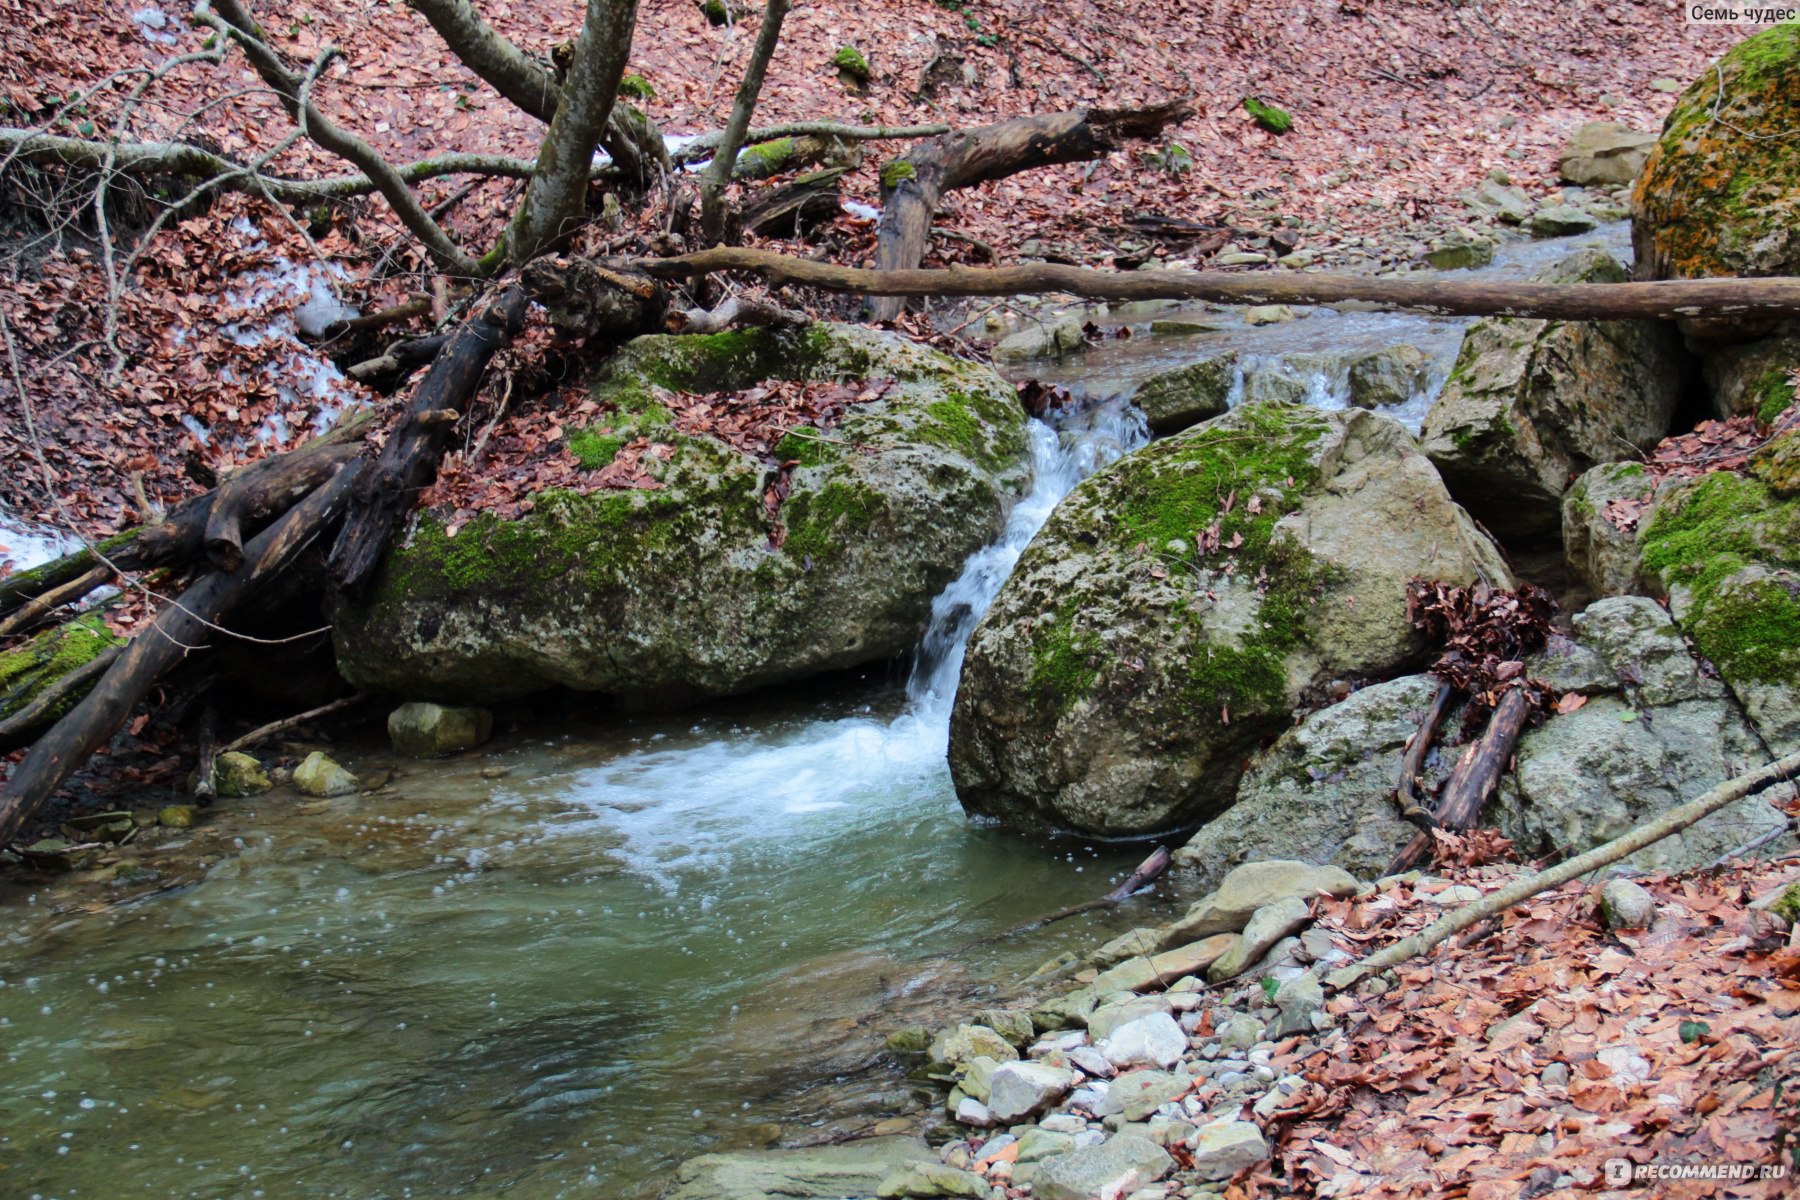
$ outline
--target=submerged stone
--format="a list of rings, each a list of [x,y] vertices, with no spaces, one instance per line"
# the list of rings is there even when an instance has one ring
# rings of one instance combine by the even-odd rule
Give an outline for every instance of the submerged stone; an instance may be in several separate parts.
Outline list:
[[[391,742],[398,753],[415,758],[426,758],[473,749],[488,740],[492,733],[493,719],[489,710],[477,707],[448,707],[426,702],[409,702],[395,709],[388,718],[387,727]]]
[[[321,751],[314,751],[294,770],[293,781],[295,788],[304,794],[319,797],[335,797],[355,792],[360,787],[357,777]]]

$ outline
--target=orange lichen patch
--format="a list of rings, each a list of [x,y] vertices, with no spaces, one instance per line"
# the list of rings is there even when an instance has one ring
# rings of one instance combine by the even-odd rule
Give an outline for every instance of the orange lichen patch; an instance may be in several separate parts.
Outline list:
[[[1800,118],[1800,24],[1785,24],[1746,39],[1701,75],[1684,94],[1667,121],[1662,140],[1652,153],[1636,189],[1638,270],[1641,277],[1686,278],[1726,275],[1783,275],[1800,272]]]

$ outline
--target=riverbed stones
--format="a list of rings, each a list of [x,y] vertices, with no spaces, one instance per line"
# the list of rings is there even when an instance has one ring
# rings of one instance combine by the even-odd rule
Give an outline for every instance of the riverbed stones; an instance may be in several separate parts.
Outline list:
[[[1686,361],[1677,335],[1663,322],[1559,322],[1498,317],[1478,321],[1469,326],[1448,380],[1425,420],[1420,443],[1455,497],[1500,538],[1532,538],[1559,531],[1561,498],[1571,479],[1597,464],[1626,458],[1651,447],[1667,433],[1681,393]],[[1624,268],[1601,250],[1575,253],[1536,278],[1549,282],[1623,282]]]
[[[1139,1017],[1115,1028],[1097,1047],[1113,1065],[1121,1070],[1135,1066],[1171,1067],[1180,1060],[1187,1047],[1187,1037],[1175,1020],[1164,1011]]]
[[[445,706],[427,702],[409,702],[398,707],[388,717],[387,728],[391,742],[397,753],[414,758],[429,758],[475,749],[492,735],[493,717],[486,708]]]
[[[1033,1200],[1100,1200],[1104,1198],[1128,1196],[1139,1188],[1163,1179],[1174,1168],[1174,1161],[1164,1150],[1146,1137],[1133,1134],[1120,1134],[1095,1147],[1079,1149],[1040,1161],[1033,1179]]]
[[[1613,838],[1741,772],[1745,764],[1766,760],[1763,746],[1720,680],[1700,666],[1667,612],[1647,597],[1614,597],[1596,602],[1572,620],[1578,645],[1605,664],[1607,678],[1589,680],[1579,693],[1588,697],[1579,709],[1554,715],[1520,737],[1515,770],[1503,779],[1492,811],[1496,822],[1524,855],[1575,854]],[[1766,795],[1739,801],[1686,831],[1641,850],[1626,860],[1636,870],[1680,870],[1704,866],[1738,846],[1785,823]]]
[[[231,798],[256,795],[271,790],[273,783],[259,761],[253,756],[240,751],[232,751],[219,755],[215,761],[213,775],[214,788],[219,796]]]
[[[1086,348],[1086,341],[1081,322],[1072,315],[1052,321],[1030,324],[1006,337],[993,347],[991,356],[995,362],[1007,363],[1059,357],[1082,353]]]
[[[1190,1147],[1193,1162],[1192,1171],[1201,1180],[1227,1180],[1244,1168],[1253,1166],[1269,1158],[1271,1154],[1258,1126],[1251,1122],[1236,1120],[1213,1121],[1199,1128]]]
[[[986,1026],[971,1024],[959,1024],[940,1033],[931,1044],[928,1053],[931,1060],[953,1066],[965,1064],[978,1056],[985,1056],[999,1062],[1008,1062],[1018,1058],[1018,1052],[1004,1037]]]
[[[1638,517],[1626,517],[1626,513],[1647,513],[1658,484],[1639,463],[1623,462],[1598,465],[1583,474],[1570,488],[1562,503],[1562,529],[1565,560],[1572,576],[1598,597],[1644,592],[1645,588],[1640,569],[1642,551],[1638,541]]]
[[[701,1155],[680,1165],[667,1200],[835,1200],[850,1196],[873,1196],[883,1181],[904,1168],[916,1165],[940,1165],[936,1154],[920,1138],[885,1137],[803,1149]]]
[[[1288,322],[1296,319],[1298,314],[1291,308],[1285,305],[1262,305],[1248,307],[1243,314],[1244,323],[1253,327]]]
[[[1632,129],[1614,122],[1590,122],[1575,130],[1559,157],[1558,166],[1563,182],[1584,187],[1600,186],[1615,187],[1633,182],[1642,170],[1651,151],[1659,139],[1656,133]]]
[[[1184,941],[1195,936],[1241,930],[1258,910],[1291,897],[1308,903],[1317,896],[1345,897],[1360,891],[1359,881],[1340,866],[1293,860],[1270,860],[1245,863],[1225,871],[1217,889],[1192,905],[1184,916],[1168,928],[1165,938]]]
[[[1536,237],[1565,237],[1590,232],[1599,227],[1599,221],[1595,215],[1587,210],[1567,205],[1548,205],[1537,210],[1523,222],[1526,230]]]
[[[293,771],[293,786],[303,794],[318,797],[335,797],[355,792],[360,787],[357,777],[322,751],[313,751]]]
[[[1172,434],[1226,412],[1237,368],[1238,354],[1227,352],[1151,376],[1136,387],[1130,399],[1143,412],[1152,432],[1160,436]]]
[[[971,637],[952,716],[950,762],[959,796],[967,810],[1015,824],[1109,834],[1148,834],[1214,814],[1230,805],[1244,760],[1263,738],[1280,732],[1303,697],[1346,675],[1392,673],[1421,660],[1426,646],[1406,617],[1405,581],[1413,576],[1510,585],[1510,575],[1493,544],[1477,531],[1399,424],[1377,414],[1247,402],[1224,416],[1129,455],[1081,484],[1051,515]]]
[[[1274,854],[1304,864],[1334,864],[1338,869],[1335,887],[1354,890],[1356,877],[1374,879],[1417,829],[1398,818],[1391,794],[1405,748],[1440,686],[1428,675],[1408,675],[1353,692],[1347,699],[1309,714],[1253,758],[1238,788],[1235,805],[1202,827],[1174,856],[1174,866],[1189,886],[1202,889],[1238,875],[1233,866],[1257,855]],[[1241,903],[1234,901],[1215,914],[1190,912],[1181,929],[1226,927],[1242,913]]]
[[[1314,1017],[1322,1012],[1324,1005],[1323,989],[1317,976],[1307,971],[1280,984],[1273,998],[1279,1015],[1274,1032],[1277,1037],[1314,1032]]]
[[[1016,1162],[1020,1164],[1034,1163],[1048,1158],[1067,1153],[1075,1147],[1072,1134],[1055,1131],[1038,1126],[1027,1129],[1019,1138]]]
[[[1120,1111],[1126,1121],[1136,1122],[1147,1120],[1159,1107],[1186,1094],[1194,1086],[1191,1077],[1165,1071],[1141,1069],[1121,1074],[1109,1084],[1108,1096],[1122,1107]]]
[[[1011,1124],[1038,1114],[1062,1098],[1080,1078],[1072,1071],[1038,1062],[1021,1061],[1002,1064],[993,1071],[987,1103],[995,1119],[1003,1124]]]
[[[353,682],[440,703],[499,701],[558,685],[658,703],[729,694],[897,656],[913,648],[929,623],[932,601],[975,550],[993,540],[1030,473],[1025,415],[1014,388],[989,368],[955,360],[880,331],[818,322],[800,331],[747,330],[704,336],[648,336],[631,341],[604,364],[593,388],[594,415],[567,436],[571,450],[589,470],[584,487],[613,470],[633,487],[537,492],[528,511],[512,518],[425,513],[391,551],[367,599],[340,612],[335,625],[340,670]],[[768,379],[857,384],[843,418],[829,430],[794,429],[763,456],[741,451],[690,424],[669,406],[675,394],[743,391]],[[787,492],[771,515],[778,476]]]
[[[1290,895],[1258,908],[1251,916],[1232,950],[1215,961],[1207,970],[1207,978],[1214,983],[1234,977],[1263,958],[1276,944],[1305,925],[1310,920],[1310,906],[1307,900]]]
[[[988,1200],[988,1186],[981,1176],[969,1171],[961,1170],[939,1163],[920,1162],[905,1164],[882,1179],[876,1187],[875,1194],[880,1200],[904,1200],[908,1198],[962,1197],[968,1200]]]
[[[1800,275],[1800,141],[1790,135],[1800,124],[1800,24],[1788,23],[1758,33],[1738,43],[1711,68],[1702,70],[1676,103],[1633,191],[1633,238],[1641,279]]]

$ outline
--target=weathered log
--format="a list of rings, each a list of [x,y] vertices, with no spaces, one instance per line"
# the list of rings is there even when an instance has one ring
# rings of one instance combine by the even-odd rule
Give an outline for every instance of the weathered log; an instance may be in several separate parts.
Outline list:
[[[576,340],[594,337],[624,339],[659,329],[663,316],[664,293],[655,281],[635,271],[631,261],[611,258],[595,260],[571,256],[546,256],[532,261],[520,273],[520,282],[534,300],[545,308],[551,324],[563,338]]]
[[[98,678],[122,652],[123,647],[113,645],[85,663],[52,682],[16,712],[0,720],[0,753],[6,753],[29,744],[38,731],[50,724],[50,715],[60,703]]]
[[[281,457],[278,467],[261,472],[248,468],[230,477],[214,492],[203,531],[203,544],[207,559],[220,570],[238,571],[243,562],[242,540],[246,531],[254,533],[268,517],[284,511],[332,476],[344,464],[360,452],[359,444],[333,444]]]
[[[364,463],[353,461],[245,545],[245,566],[236,572],[209,572],[159,613],[150,628],[139,634],[114,661],[92,691],[36,742],[0,790],[0,845],[12,840],[36,810],[87,758],[117,732],[135,707],[166,672],[181,661],[191,648],[207,644],[218,621],[291,564],[343,510]]]
[[[841,211],[840,182],[848,168],[830,168],[803,175],[789,182],[756,195],[743,206],[737,218],[740,236],[745,233],[773,237],[797,237],[817,226],[836,218]]]
[[[1800,316],[1800,278],[1766,277],[1593,284],[1458,281],[1434,273],[1422,278],[1386,278],[1288,271],[1206,272],[1162,270],[1121,272],[1052,264],[999,268],[960,267],[885,271],[838,266],[770,251],[738,247],[717,247],[677,257],[635,260],[634,268],[659,279],[689,279],[727,270],[754,273],[770,283],[885,296],[995,296],[1061,293],[1102,300],[1184,299],[1217,303],[1349,306],[1372,311],[1414,311],[1433,315],[1504,316],[1565,320],[1669,320],[1701,316]]]
[[[1468,746],[1456,765],[1432,816],[1437,827],[1452,831],[1472,828],[1510,763],[1514,750],[1533,709],[1527,689],[1516,687],[1508,690],[1495,710],[1481,738]],[[1422,862],[1433,844],[1430,833],[1420,832],[1400,851],[1384,873],[1389,875],[1405,872]]]
[[[452,337],[416,389],[399,424],[388,436],[379,458],[357,477],[354,497],[327,564],[334,582],[346,595],[358,595],[380,563],[395,528],[412,507],[417,492],[431,482],[453,426],[430,416],[448,410],[464,413],[492,356],[522,327],[527,302],[524,290],[514,285],[478,309]]]
[[[915,269],[928,249],[930,222],[943,193],[1038,167],[1095,159],[1107,154],[1127,140],[1152,136],[1190,111],[1190,102],[1182,99],[1144,109],[1080,109],[1063,113],[1019,118],[967,131],[953,132],[924,142],[882,169],[882,215],[878,224],[876,268],[885,271]],[[879,294],[866,305],[870,320],[893,320],[903,307],[902,299]]]
[[[735,326],[754,326],[784,329],[803,327],[812,321],[807,314],[787,309],[769,302],[731,296],[712,310],[699,309],[675,310],[668,314],[666,325],[670,333],[703,334],[716,333]]]
[[[1402,819],[1419,826],[1422,833],[1429,833],[1436,823],[1429,810],[1423,806],[1417,789],[1418,777],[1431,744],[1448,709],[1455,690],[1452,684],[1444,681],[1439,687],[1431,705],[1408,745],[1403,757],[1396,787],[1396,802]]]
[[[0,621],[0,638],[27,629],[58,607],[78,601],[113,577],[112,569],[104,565],[96,565],[85,574],[30,599],[9,615]]]
[[[97,562],[128,572],[186,564],[199,558],[206,544],[208,523],[223,492],[231,491],[241,527],[281,513],[328,478],[351,455],[375,416],[372,410],[345,417],[335,428],[287,454],[272,456],[237,470],[214,489],[175,504],[158,525],[133,528],[95,542],[92,547],[0,580],[0,617],[91,572]]]

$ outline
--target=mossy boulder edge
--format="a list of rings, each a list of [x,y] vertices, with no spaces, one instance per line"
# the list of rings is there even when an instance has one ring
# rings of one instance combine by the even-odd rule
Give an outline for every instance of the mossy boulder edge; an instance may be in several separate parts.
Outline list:
[[[1413,576],[1510,586],[1510,576],[1496,549],[1449,498],[1437,474],[1399,423],[1375,414],[1258,401],[1138,451],[1087,480],[1060,505],[1029,548],[970,641],[952,719],[950,759],[959,797],[970,812],[1020,825],[1119,835],[1156,833],[1202,820],[1230,805],[1246,758],[1261,740],[1290,724],[1293,707],[1337,679],[1389,675],[1419,663],[1425,646],[1406,618],[1405,581]]]
[[[603,467],[634,437],[649,437],[668,453],[642,456],[660,488],[538,493],[533,510],[511,521],[484,514],[455,531],[427,512],[391,552],[367,600],[340,613],[335,632],[340,669],[355,684],[446,703],[507,699],[558,685],[658,702],[724,695],[890,658],[911,649],[927,625],[932,600],[972,552],[996,536],[1030,477],[1026,420],[1014,388],[988,369],[861,327],[816,323],[800,331],[747,330],[704,336],[646,336],[625,345],[603,369],[592,392],[607,414],[594,428],[571,431],[570,446],[587,467]],[[739,390],[770,379],[894,381],[880,398],[855,405],[831,431],[796,429],[775,446],[776,458],[795,463],[779,513],[786,542],[774,549],[764,496],[778,468],[711,437],[679,432],[658,393]]]

